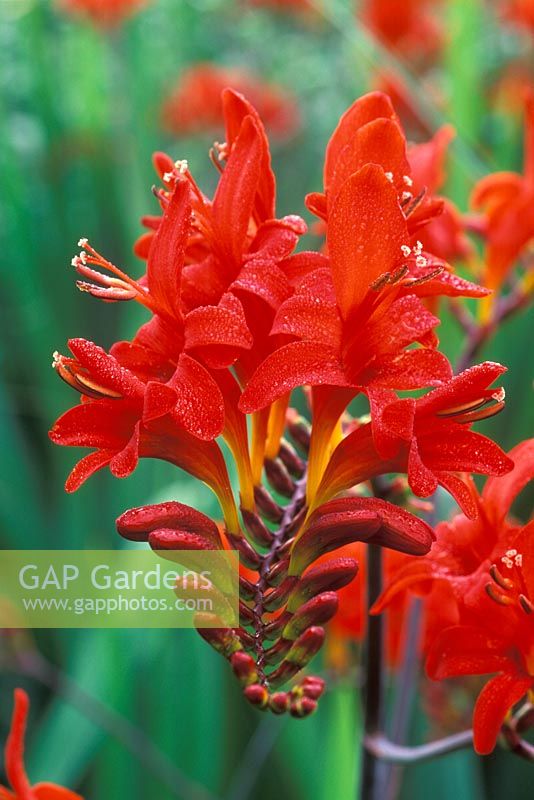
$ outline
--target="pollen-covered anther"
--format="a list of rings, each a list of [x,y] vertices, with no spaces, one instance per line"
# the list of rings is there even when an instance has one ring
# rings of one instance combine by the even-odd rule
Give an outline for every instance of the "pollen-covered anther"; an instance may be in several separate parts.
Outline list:
[[[488,397],[478,398],[465,404],[438,411],[436,416],[443,417],[457,417],[456,422],[470,424],[493,416],[501,411],[505,404],[505,389],[501,387],[493,392]]]
[[[485,590],[488,596],[495,602],[501,605],[506,606],[512,605],[513,601],[510,597],[498,592],[494,584],[493,583],[489,583],[485,585]]]
[[[411,177],[407,175],[403,175],[403,183],[408,187],[412,187],[413,185],[413,181]]]
[[[412,199],[413,195],[411,192],[407,191],[403,191],[401,197],[402,201],[405,202],[411,199]]]
[[[87,246],[88,242],[88,238],[86,237],[81,237],[78,242],[78,247],[84,248]]]
[[[410,247],[407,245],[401,245],[401,251],[403,255],[407,258],[411,255],[412,251]]]
[[[496,564],[493,564],[489,571],[492,578],[500,587],[506,590],[513,588],[513,581],[503,576],[499,570]]]
[[[174,166],[178,173],[182,175],[186,174],[189,168],[188,163],[189,162],[185,159],[175,160]]]
[[[422,267],[427,266],[428,263],[426,257],[425,257],[421,255],[417,255],[416,260],[415,259],[417,267]]]
[[[392,172],[390,171],[388,171],[384,173],[387,180],[393,183],[393,181],[394,177]]]
[[[219,161],[227,160],[229,154],[228,151],[228,145],[226,142],[222,142],[214,141],[213,147],[217,154]]]
[[[113,399],[119,399],[123,396],[115,391],[96,383],[84,372],[82,367],[73,359],[63,356],[54,350],[52,366],[62,380],[77,391],[86,396],[96,399],[106,398]]]

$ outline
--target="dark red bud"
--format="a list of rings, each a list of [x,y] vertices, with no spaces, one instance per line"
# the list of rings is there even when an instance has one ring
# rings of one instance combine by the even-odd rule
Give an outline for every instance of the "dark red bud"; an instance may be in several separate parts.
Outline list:
[[[300,445],[301,449],[307,454],[309,450],[311,438],[311,428],[308,422],[304,418],[300,417],[288,425],[288,430],[292,438],[296,444]]]
[[[276,640],[279,636],[282,630],[291,619],[291,615],[287,612],[285,612],[271,622],[264,626],[263,631],[264,637],[270,640]]]
[[[289,473],[298,479],[303,476],[305,468],[305,464],[300,458],[292,446],[287,441],[282,440],[278,456],[285,466]]]
[[[269,547],[273,540],[273,534],[267,527],[258,515],[244,508],[241,508],[242,519],[247,532],[255,543],[263,547]]]
[[[224,657],[229,658],[236,652],[242,650],[242,645],[237,635],[232,629],[224,628],[210,628],[202,627],[202,620],[211,615],[204,615],[198,614],[195,618],[195,624],[199,633],[217,652],[221,653]]]
[[[325,681],[317,676],[306,676],[301,683],[302,689],[305,695],[306,696],[316,700],[323,694],[325,687]]]
[[[284,692],[276,692],[270,696],[269,702],[269,706],[272,712],[276,714],[283,714],[288,710],[290,702],[290,698],[288,694]]]
[[[255,684],[258,679],[258,675],[254,659],[249,655],[243,652],[236,652],[231,656],[230,661],[233,671],[238,680],[245,685]]]
[[[309,697],[304,696],[291,703],[290,708],[290,715],[297,718],[303,718],[312,714],[317,709],[317,702]]]
[[[267,491],[263,486],[258,486],[254,488],[254,495],[256,503],[262,515],[268,520],[276,524],[280,523],[283,517],[284,512],[282,507],[274,501]]]
[[[244,565],[249,567],[252,569],[256,569],[260,566],[261,560],[258,554],[246,539],[242,536],[237,536],[227,532],[226,535],[232,549],[237,550]]]
[[[274,490],[284,497],[291,498],[295,492],[296,487],[295,483],[281,460],[277,459],[266,459],[264,466],[267,479]]]
[[[244,689],[243,693],[247,700],[253,705],[261,709],[266,708],[269,700],[269,694],[266,688],[259,684],[253,684],[248,686]]]
[[[300,579],[291,593],[287,605],[288,610],[293,613],[310,598],[324,591],[333,591],[341,588],[349,583],[358,573],[358,562],[351,558],[338,558],[319,565],[307,571],[304,576]]]
[[[123,513],[116,521],[118,533],[125,538],[135,541],[147,541],[149,533],[158,529],[172,529],[196,534],[201,536],[212,543],[214,549],[223,549],[217,526],[210,518],[189,506],[173,501],[158,504],[134,508]]]
[[[287,577],[279,587],[266,594],[264,598],[264,608],[268,611],[275,611],[282,607],[286,602],[295,585],[298,580],[296,577]]]
[[[283,637],[289,639],[294,640],[310,626],[319,625],[326,622],[334,616],[338,606],[338,599],[335,592],[325,592],[307,601],[297,611],[291,618],[283,630]]]
[[[289,564],[289,559],[284,559],[279,561],[271,567],[266,576],[266,581],[269,586],[277,586],[281,584],[286,577]]]

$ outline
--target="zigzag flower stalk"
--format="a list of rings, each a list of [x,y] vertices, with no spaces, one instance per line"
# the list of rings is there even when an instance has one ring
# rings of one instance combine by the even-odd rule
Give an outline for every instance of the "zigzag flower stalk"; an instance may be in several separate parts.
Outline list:
[[[128,510],[118,519],[118,533],[160,551],[236,549],[241,557],[240,626],[207,628],[202,614],[195,621],[202,636],[229,661],[247,699],[259,708],[303,718],[314,711],[325,684],[320,677],[302,673],[324,642],[326,623],[337,613],[337,591],[358,577],[358,561],[341,549],[355,543],[384,547],[415,558],[428,554],[435,536],[428,523],[373,492],[372,479],[387,474],[407,475],[411,493],[426,498],[441,484],[472,518],[479,509],[467,471],[502,477],[514,464],[497,445],[470,427],[504,407],[504,390],[488,387],[505,369],[489,361],[455,377],[434,333],[440,321],[428,308],[428,297],[484,297],[488,291],[458,276],[443,259],[423,248],[417,234],[443,211],[443,201],[420,188],[415,196],[405,137],[388,98],[376,92],[359,100],[344,114],[326,150],[324,192],[307,197],[326,235],[326,251],[294,251],[307,228],[300,216],[276,217],[275,187],[268,142],[260,117],[244,97],[226,89],[222,98],[227,140],[210,153],[220,177],[212,200],[199,188],[186,163],[158,153],[154,161],[163,186],[155,191],[159,213],[143,218],[147,230],[134,247],[146,264],[146,275],[135,279],[105,258],[84,239],[73,263],[81,290],[106,302],[136,301],[151,315],[131,341],[115,343],[109,353],[82,339],[70,340],[71,357],[55,355],[54,368],[81,396],[81,403],[58,419],[50,434],[55,443],[94,448],[76,467],[66,483],[70,492],[104,465],[118,478],[131,474],[140,457],[164,458],[208,484],[219,499],[224,525],[175,500]],[[292,392],[303,387],[310,404],[311,423],[291,406]],[[218,439],[225,439],[237,468],[239,491],[232,484]],[[359,394],[368,400],[370,413],[364,419],[352,418],[348,405]],[[441,167],[441,149],[428,151],[440,164],[425,166],[430,175]],[[398,396],[416,390],[423,396]]]

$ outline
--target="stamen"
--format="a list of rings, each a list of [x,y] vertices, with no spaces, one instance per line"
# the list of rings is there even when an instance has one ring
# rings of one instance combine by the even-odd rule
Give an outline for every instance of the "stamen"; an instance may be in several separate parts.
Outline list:
[[[393,183],[393,173],[390,171],[384,172],[385,176],[389,182]]]
[[[493,564],[489,571],[491,576],[495,582],[502,588],[507,590],[513,588],[513,581],[503,576],[498,569],[497,565]]]
[[[485,587],[486,592],[491,599],[501,605],[506,606],[512,605],[513,601],[508,597],[499,593],[495,589],[494,584],[488,583]]]
[[[403,181],[406,186],[411,187],[413,186],[413,181],[410,176],[406,175],[403,175]]]
[[[534,612],[534,604],[523,594],[519,594],[519,602],[521,606],[525,613],[530,614]]]
[[[404,256],[407,258],[410,256],[412,251],[410,247],[406,245],[401,245],[401,248],[400,248]]]

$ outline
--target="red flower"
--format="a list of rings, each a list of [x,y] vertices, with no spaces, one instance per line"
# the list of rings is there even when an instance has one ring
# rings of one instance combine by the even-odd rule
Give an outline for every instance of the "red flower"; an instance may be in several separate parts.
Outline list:
[[[446,261],[465,258],[471,255],[473,248],[465,233],[465,227],[460,212],[449,199],[437,196],[438,191],[443,185],[446,177],[444,168],[448,145],[454,136],[454,129],[447,125],[439,129],[429,141],[411,146],[408,150],[408,155],[413,183],[413,192],[416,197],[424,188],[429,196],[442,201],[442,212],[419,232],[424,250],[430,252]],[[478,296],[484,295],[481,290]]]
[[[189,135],[206,131],[218,131],[224,127],[224,112],[221,92],[228,87],[246,96],[255,108],[269,131],[274,136],[285,138],[294,135],[300,124],[297,100],[286,90],[274,84],[263,82],[242,68],[227,68],[208,63],[199,63],[183,71],[175,88],[164,102],[162,110],[162,118],[165,129],[179,135]]]
[[[462,514],[456,515],[451,522],[442,522],[436,528],[436,539],[428,556],[417,560],[411,559],[390,579],[389,584],[373,608],[373,613],[379,613],[410,591],[425,595],[425,607],[430,600],[433,614],[427,614],[426,641],[429,646],[440,630],[458,622],[466,601],[469,597],[472,585],[477,583],[480,568],[487,571],[487,565],[498,558],[503,548],[507,548],[520,531],[520,526],[510,515],[512,504],[519,493],[534,476],[534,439],[529,439],[514,448],[508,454],[515,467],[504,476],[488,478],[481,494],[472,486],[473,497],[478,513],[475,519],[471,519]]]
[[[508,0],[508,3],[505,9],[505,16],[510,20],[518,24],[527,29],[530,33],[534,34],[534,0]]]
[[[465,675],[497,673],[483,688],[476,703],[473,716],[474,748],[480,754],[487,754],[493,750],[501,727],[509,711],[528,692],[534,688],[534,521],[503,547],[491,566],[480,572],[478,585],[465,600],[459,625],[447,628],[438,636],[428,656],[427,669],[429,676],[436,679]]]
[[[499,289],[505,280],[507,275],[524,249],[534,237],[534,92],[527,93],[525,123],[524,174],[520,175],[512,172],[500,172],[489,175],[479,181],[474,190],[471,198],[474,208],[483,210],[485,233],[487,244],[485,259],[485,285],[492,289]]]
[[[504,390],[485,388],[506,370],[500,364],[485,362],[454,377],[444,385],[417,399],[397,399],[392,392],[377,393],[371,406],[372,423],[359,427],[343,439],[334,451],[317,492],[317,499],[322,501],[375,475],[398,471],[408,473],[409,484],[415,495],[429,497],[440,485],[450,492],[467,516],[474,517],[477,511],[471,483],[457,473],[471,472],[493,475],[505,475],[514,464],[493,441],[470,430],[471,424],[499,412],[504,407]]]
[[[12,791],[0,785],[0,800],[83,800],[79,795],[67,789],[52,783],[39,783],[31,786],[24,765],[24,740],[29,708],[29,697],[23,689],[16,689],[14,695],[15,704],[12,718],[11,729],[5,747],[5,771]]]
[[[96,25],[103,28],[110,28],[120,24],[128,17],[132,15],[146,4],[147,0],[58,0],[59,7],[70,13],[88,17]]]
[[[429,13],[430,0],[408,0],[404,3],[400,14],[397,0],[366,0],[361,14],[364,21],[378,38],[389,48],[414,59],[423,56],[433,56],[440,48],[442,39],[441,32],[435,20]]]
[[[381,92],[372,92],[356,100],[341,118],[327,145],[323,175],[324,193],[312,193],[307,196],[306,203],[312,213],[327,221],[335,199],[344,183],[365,164],[379,164],[396,190],[399,203],[406,218],[407,234],[404,241],[416,248],[420,237],[423,242],[423,254],[429,268],[433,267],[437,270],[433,281],[417,291],[421,295],[433,295],[485,297],[487,290],[457,276],[443,258],[468,254],[469,248],[458,213],[451,203],[433,194],[444,182],[443,163],[451,129],[443,127],[430,142],[407,149],[407,142],[389,97]],[[430,269],[414,272],[412,276],[419,277]]]

